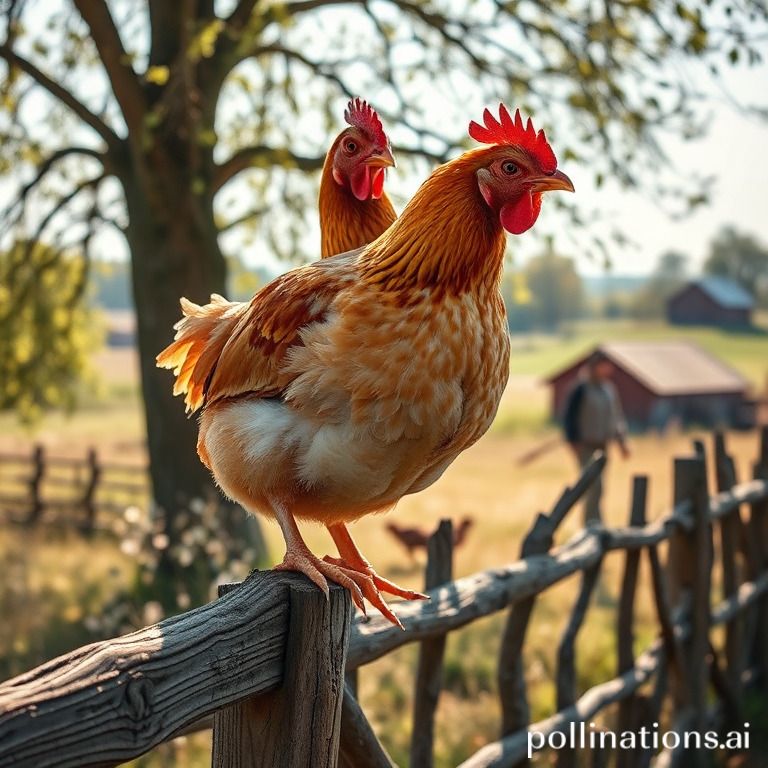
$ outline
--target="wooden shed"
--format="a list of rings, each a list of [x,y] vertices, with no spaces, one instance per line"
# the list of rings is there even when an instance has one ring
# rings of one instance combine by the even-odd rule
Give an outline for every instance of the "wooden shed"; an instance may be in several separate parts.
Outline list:
[[[667,302],[667,319],[671,324],[682,325],[704,325],[720,327],[747,327],[751,325],[754,305],[753,297],[739,284],[727,278],[712,276],[708,276],[690,282],[671,296]]]
[[[619,394],[627,420],[633,429],[663,428],[673,421],[688,425],[746,427],[753,420],[747,399],[748,383],[741,374],[697,345],[687,341],[656,341],[652,342],[611,342],[600,345],[550,376],[546,381],[552,392],[552,418],[561,419],[567,396],[582,374],[585,362],[594,351],[600,350],[615,366],[613,381]]]

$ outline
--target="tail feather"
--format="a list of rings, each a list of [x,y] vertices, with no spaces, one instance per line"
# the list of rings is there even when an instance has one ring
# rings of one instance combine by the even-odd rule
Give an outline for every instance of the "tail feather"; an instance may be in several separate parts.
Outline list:
[[[218,294],[212,294],[210,303],[200,306],[182,297],[181,302],[183,317],[174,327],[176,331],[175,340],[156,357],[157,366],[172,369],[176,378],[173,391],[174,395],[184,394],[188,412],[194,412],[204,404],[206,384],[234,328],[248,304],[228,301]]]

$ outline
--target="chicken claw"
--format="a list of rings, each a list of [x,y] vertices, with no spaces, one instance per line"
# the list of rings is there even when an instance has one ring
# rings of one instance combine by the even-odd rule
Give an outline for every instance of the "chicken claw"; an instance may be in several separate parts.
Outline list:
[[[407,600],[424,599],[430,599],[428,595],[416,591],[403,588],[383,577],[379,576],[373,568],[366,562],[349,562],[342,558],[336,558],[329,556],[324,556],[324,561],[341,567],[348,571],[352,571],[369,578],[378,591],[400,597]]]
[[[401,597],[408,600],[417,599],[428,599],[428,596],[416,591],[405,589],[378,575],[356,546],[344,524],[339,523],[327,526],[341,556],[337,558],[328,556],[324,557],[325,562],[335,567],[341,568],[345,574],[350,575],[360,587],[366,599],[375,607],[390,621],[397,626],[402,627],[401,623],[387,605],[381,596],[381,592]]]
[[[329,589],[326,579],[330,579],[349,591],[354,602],[365,615],[364,593],[358,585],[359,574],[334,564],[329,563],[314,556],[311,552],[295,549],[287,551],[283,561],[273,569],[277,571],[292,571],[304,574],[323,591],[327,599],[329,598]]]

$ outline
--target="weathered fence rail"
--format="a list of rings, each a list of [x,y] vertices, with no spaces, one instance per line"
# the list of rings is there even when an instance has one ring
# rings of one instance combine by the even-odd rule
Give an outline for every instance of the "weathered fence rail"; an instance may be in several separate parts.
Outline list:
[[[103,460],[95,448],[90,448],[83,457],[62,456],[52,455],[42,444],[36,444],[29,453],[0,452],[0,520],[13,523],[61,525],[87,531],[110,529],[109,520],[130,505],[145,506],[149,495],[148,473],[146,466]]]
[[[379,615],[352,621],[348,595],[334,587],[329,603],[299,575],[256,572],[211,604],[124,637],[81,648],[0,686],[0,766],[116,765],[214,716],[214,766],[333,766],[338,758],[344,768],[386,767],[393,765],[356,702],[351,672],[409,642],[422,642],[412,756],[424,768],[431,766],[433,718],[440,693],[443,637],[489,613],[509,610],[501,646],[498,681],[503,714],[499,738],[463,762],[463,768],[498,768],[526,763],[531,732],[545,737],[618,706],[615,730],[641,728],[672,711],[671,728],[688,729],[740,723],[744,686],[758,682],[768,691],[768,429],[763,429],[752,481],[739,483],[722,435],[716,437],[712,461],[718,489],[710,495],[705,450],[699,443],[694,456],[675,460],[675,498],[671,513],[646,523],[646,478],[635,478],[627,528],[591,527],[552,549],[557,528],[603,468],[605,459],[597,456],[573,488],[567,488],[548,515],[540,514],[524,541],[520,561],[450,582],[451,538],[449,525],[440,527],[430,547],[430,601],[397,606],[406,631],[394,628]],[[523,663],[524,640],[540,593],[573,574],[582,574],[581,588],[560,641],[556,678],[558,712],[531,725]],[[623,550],[625,563],[617,614],[618,663],[615,678],[578,692],[574,648],[606,556]],[[634,610],[642,556],[649,564],[658,623],[658,640],[635,657]],[[630,768],[649,765],[652,753],[621,753],[619,765]],[[681,753],[670,748],[656,758],[658,766],[676,764]],[[557,751],[557,768],[576,764],[572,748]],[[700,749],[681,754],[684,765],[705,765]],[[719,602],[712,603],[713,571],[717,565],[722,576]],[[724,647],[714,647],[711,629],[725,626]],[[605,756],[596,750],[591,764],[602,765]],[[668,549],[663,566],[660,545]]]

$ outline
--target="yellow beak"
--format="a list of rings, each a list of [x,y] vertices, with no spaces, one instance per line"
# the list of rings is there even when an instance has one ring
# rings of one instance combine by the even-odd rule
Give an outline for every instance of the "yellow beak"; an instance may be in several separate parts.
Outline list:
[[[388,167],[396,167],[396,161],[389,147],[384,149],[376,151],[364,161],[366,165],[373,167],[387,168]]]
[[[573,192],[575,191],[573,183],[567,175],[560,170],[556,170],[552,175],[532,179],[530,183],[534,191],[540,192],[557,190]]]

